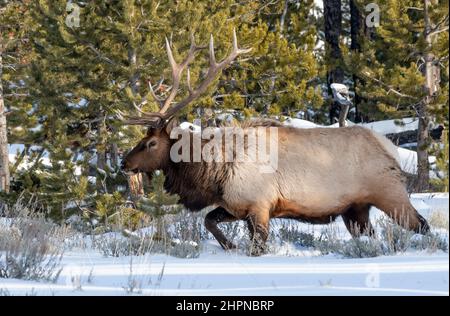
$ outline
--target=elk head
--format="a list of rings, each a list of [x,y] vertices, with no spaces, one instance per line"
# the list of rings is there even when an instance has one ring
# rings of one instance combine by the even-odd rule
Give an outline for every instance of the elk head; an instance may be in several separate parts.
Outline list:
[[[147,102],[143,101],[140,106],[134,105],[140,116],[130,116],[119,112],[119,118],[123,120],[125,124],[147,126],[148,130],[147,134],[124,158],[122,162],[122,171],[134,173],[141,172],[150,173],[158,169],[162,169],[168,162],[171,143],[170,137],[170,133],[173,127],[177,125],[175,115],[182,109],[205,92],[207,88],[219,73],[230,64],[239,55],[249,52],[252,49],[240,49],[238,45],[235,30],[233,30],[233,45],[232,52],[220,62],[216,61],[214,50],[214,41],[211,34],[209,45],[209,59],[210,65],[204,79],[194,89],[191,85],[190,78],[189,65],[194,59],[196,53],[205,47],[196,45],[192,34],[191,39],[191,45],[186,58],[179,65],[175,60],[169,42],[166,37],[166,47],[168,58],[172,71],[172,87],[168,96],[164,99],[156,95],[155,90],[149,81],[149,89],[152,96],[160,107],[159,111],[150,113],[142,111],[141,106]],[[188,96],[179,102],[175,103],[174,100],[179,89],[181,77],[183,72],[187,67],[187,80]],[[163,83],[160,82],[157,91]]]

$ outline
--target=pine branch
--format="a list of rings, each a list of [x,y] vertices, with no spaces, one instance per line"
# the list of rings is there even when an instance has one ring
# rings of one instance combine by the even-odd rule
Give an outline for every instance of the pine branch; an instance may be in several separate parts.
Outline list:
[[[435,31],[430,31],[429,36],[433,36],[438,34],[449,30],[449,26],[448,25],[444,27],[443,28],[434,30]]]
[[[7,97],[28,97],[31,95],[27,93],[8,93],[10,94],[6,94],[4,95],[5,99]]]
[[[389,85],[380,80],[376,78],[374,78],[366,74],[362,73],[361,72],[362,77],[373,81],[377,83],[387,90],[387,94],[393,93],[398,96],[402,98],[406,98],[414,100],[417,100],[417,97],[405,94],[397,90],[396,90]]]
[[[91,49],[97,56],[99,58],[105,61],[110,64],[115,65],[115,64],[112,60],[105,56],[96,48],[95,48],[93,44],[84,42],[90,50]]]
[[[446,15],[442,20],[437,23],[435,27],[432,28],[428,33],[429,36],[432,36],[449,30],[449,24],[448,26],[449,20],[449,15]],[[441,29],[441,27],[444,24],[448,24],[444,26]]]

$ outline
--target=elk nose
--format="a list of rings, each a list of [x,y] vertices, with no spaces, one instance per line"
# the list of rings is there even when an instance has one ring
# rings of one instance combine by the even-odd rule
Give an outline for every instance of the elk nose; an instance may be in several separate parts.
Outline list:
[[[120,168],[122,171],[125,170],[126,166],[126,164],[125,160],[122,160],[120,166]]]

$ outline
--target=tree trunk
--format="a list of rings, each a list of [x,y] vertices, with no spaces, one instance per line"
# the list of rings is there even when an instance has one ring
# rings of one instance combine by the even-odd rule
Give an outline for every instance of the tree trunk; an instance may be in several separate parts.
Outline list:
[[[3,46],[0,41],[0,192],[4,192],[8,193],[10,188],[9,160],[8,143],[7,131],[6,110],[4,102],[2,81],[3,59],[2,61]]]
[[[350,16],[351,38],[351,44],[350,49],[355,52],[361,52],[361,46],[360,39],[363,35],[364,23],[364,17],[361,13],[357,5],[354,0],[350,0],[350,10],[351,18]],[[355,108],[355,113],[354,122],[357,123],[362,122],[362,118],[359,110],[359,106],[362,100],[361,96],[357,92],[357,88],[359,83],[364,84],[361,78],[354,74],[353,73],[352,77],[354,85],[354,91],[355,95],[353,103]]]
[[[340,47],[340,40],[342,17],[341,4],[341,0],[324,0],[324,13],[325,35],[325,40],[326,44],[328,69],[327,74],[327,82],[329,94],[331,95],[331,89],[330,85],[333,83],[343,83],[344,79],[344,72],[341,66],[342,60],[342,55]],[[337,102],[333,102],[330,107],[329,117],[331,125],[334,123],[334,119],[339,117],[339,110],[340,106]]]
[[[127,176],[130,191],[131,199],[134,202],[138,201],[144,194],[144,186],[142,174],[134,174],[136,175]],[[136,70],[137,56],[136,49],[130,47],[128,52],[128,56],[129,62],[134,71],[130,79],[130,83],[133,95],[137,95],[139,92],[139,81],[140,73]]]
[[[112,168],[116,170],[118,169],[119,165],[119,153],[118,155],[119,150],[117,144],[115,143],[111,143],[109,150],[110,162]],[[115,132],[114,129],[113,132]]]
[[[137,173],[137,174],[130,176],[128,176],[128,183],[130,190],[131,200],[134,202],[138,201],[144,194],[144,190],[143,179],[142,173]]]
[[[427,106],[429,101],[424,100],[418,107],[419,120],[418,124],[417,147],[417,170],[418,174],[417,181],[415,188],[416,191],[419,192],[427,191],[429,188],[429,163],[428,158],[429,136],[429,127],[428,129],[429,120],[427,112]]]
[[[103,193],[107,193],[106,182],[106,140],[106,132],[107,134],[105,119],[105,115],[102,110],[99,117],[98,129],[97,127],[98,134],[97,155],[97,172],[96,185],[98,192]]]
[[[346,122],[349,110],[349,105],[347,104],[343,105],[339,105],[341,106],[339,116],[339,127],[344,127],[346,126]]]
[[[286,16],[287,16],[288,10],[289,0],[285,0],[281,17],[280,18],[280,35],[283,36],[284,29]]]
[[[351,47],[350,45],[351,50],[358,51],[358,53],[361,49],[360,41],[359,39],[362,33],[363,25],[364,27],[364,19],[357,5],[354,0],[350,0],[350,12],[351,16],[350,19],[351,43]]]
[[[418,106],[419,123],[417,141],[417,157],[418,175],[416,187],[416,191],[427,191],[429,188],[429,163],[428,150],[430,142],[429,127],[430,120],[428,112],[428,108],[432,101],[434,96],[438,89],[438,78],[436,77],[437,71],[436,72],[435,57],[431,52],[432,44],[432,36],[430,33],[432,27],[429,15],[430,0],[424,0],[424,18],[425,26],[424,33],[426,45],[424,56],[425,64],[425,86],[427,94],[423,101]]]

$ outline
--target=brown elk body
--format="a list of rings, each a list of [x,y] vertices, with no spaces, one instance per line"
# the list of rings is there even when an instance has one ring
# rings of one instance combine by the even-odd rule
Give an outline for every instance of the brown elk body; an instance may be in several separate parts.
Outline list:
[[[370,206],[377,207],[406,228],[420,232],[427,232],[428,225],[411,204],[402,179],[402,172],[395,157],[395,148],[387,139],[361,127],[300,129],[281,125],[273,121],[258,120],[245,124],[244,131],[257,126],[275,126],[278,132],[278,167],[274,173],[260,173],[258,162],[173,162],[170,158],[170,149],[176,140],[169,137],[173,128],[172,123],[160,123],[161,113],[155,117],[159,124],[150,124],[147,135],[123,160],[123,170],[127,172],[143,172],[149,174],[158,169],[162,170],[166,177],[165,187],[167,191],[178,194],[183,205],[195,212],[209,206],[215,207],[205,218],[205,226],[215,237],[224,249],[235,247],[218,228],[219,223],[240,220],[247,220],[253,243],[252,254],[262,254],[269,231],[270,218],[284,218],[295,219],[311,223],[328,223],[341,215],[352,236],[373,232],[369,219]],[[142,118],[135,118],[131,123],[141,122]],[[150,115],[148,122],[154,122],[155,116]],[[192,139],[199,136],[192,134]],[[234,42],[235,51],[238,45]]]
[[[332,221],[340,214],[352,235],[371,233],[372,229],[369,219],[369,210],[372,205],[377,207],[406,228],[420,232],[427,231],[427,224],[410,203],[402,177],[402,172],[386,139],[366,129],[359,127],[351,127],[335,129],[325,128],[303,129],[278,126],[278,167],[275,173],[259,173],[257,162],[212,163],[204,162],[172,162],[168,151],[176,140],[169,138],[170,129],[150,129],[147,136],[141,142],[125,159],[123,165],[124,170],[151,174],[155,169],[161,169],[166,176],[165,189],[180,196],[180,202],[192,211],[198,211],[209,206],[217,207],[206,216],[205,224],[225,249],[235,248],[218,229],[217,223],[239,220],[247,220],[256,246],[254,253],[260,252],[269,232],[269,219],[274,218],[289,218],[311,223],[324,224]],[[258,127],[259,120],[250,125]]]

